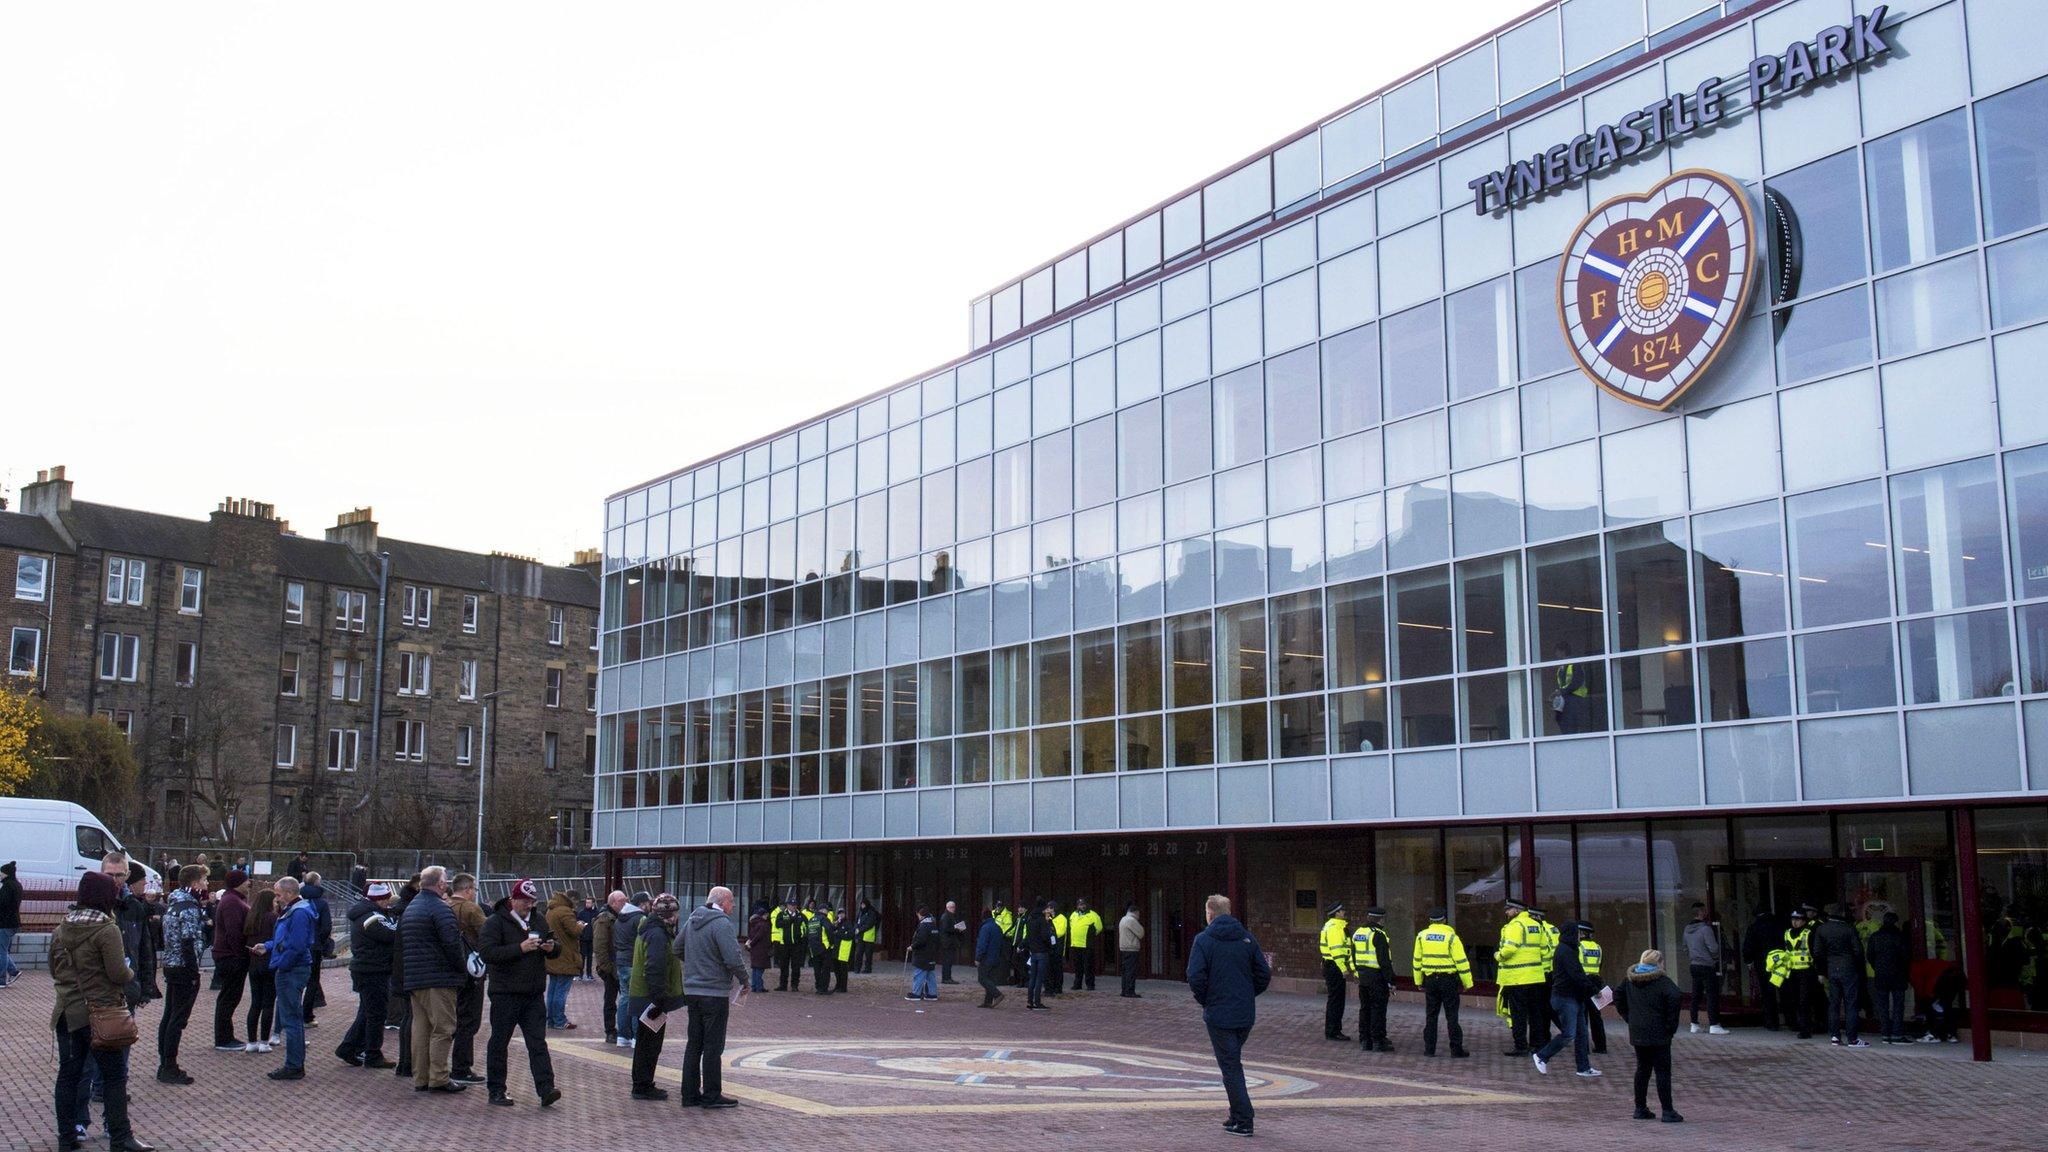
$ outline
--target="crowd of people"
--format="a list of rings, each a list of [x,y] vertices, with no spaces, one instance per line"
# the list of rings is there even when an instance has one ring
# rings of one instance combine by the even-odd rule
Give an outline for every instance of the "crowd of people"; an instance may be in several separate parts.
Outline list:
[[[872,973],[884,920],[871,900],[835,907],[816,898],[756,904],[744,925],[736,923],[733,892],[720,886],[687,913],[674,894],[612,891],[601,906],[588,896],[520,880],[486,910],[474,876],[431,865],[396,886],[362,877],[362,896],[342,913],[356,1014],[332,1052],[351,1069],[388,1069],[423,1093],[455,1094],[482,1085],[492,1106],[513,1106],[507,1067],[515,1033],[523,1041],[538,1105],[559,1102],[547,1034],[576,1029],[567,1001],[574,981],[599,982],[604,1043],[632,1049],[631,1097],[669,1099],[655,1079],[670,1016],[687,1018],[682,1104],[712,1110],[736,1105],[722,1090],[721,1063],[730,1008],[750,993],[801,992],[807,968],[816,996],[847,992],[849,974]],[[283,1055],[268,1077],[285,1082],[307,1076],[306,1036],[325,1000],[320,968],[337,955],[334,914],[317,870],[297,868],[258,886],[244,870],[196,861],[171,873],[169,892],[118,851],[86,877],[50,945],[59,1069],[53,1096],[62,1148],[76,1148],[91,1128],[94,1101],[116,1152],[149,1152],[128,1123],[126,1082],[139,1009],[160,999],[155,1080],[174,1087],[195,1083],[179,1062],[181,1046],[209,969],[216,1051]],[[1569,1048],[1579,1077],[1600,1077],[1590,1058],[1607,1051],[1606,1011],[1624,1022],[1635,1057],[1635,1116],[1674,1123],[1671,1048],[1687,998],[1657,950],[1644,951],[1616,982],[1605,979],[1603,948],[1589,920],[1552,924],[1541,909],[1511,899],[1491,959],[1512,1057],[1527,1057],[1539,1074]],[[1930,1042],[1953,1041],[1961,975],[1953,963],[1914,961],[1896,913],[1878,908],[1852,923],[1843,907],[1798,907],[1785,925],[1752,926],[1742,951],[1768,990],[1765,1026],[1811,1036],[1824,1023],[1835,1045],[1865,1049],[1859,1023],[1867,1007],[1890,1043],[1908,1042],[1904,991],[1915,988]],[[1094,991],[1104,944],[1114,939],[1122,997],[1133,997],[1147,930],[1132,903],[1111,929],[1088,900],[990,901],[976,931],[956,901],[918,908],[904,957],[909,1001],[936,1002],[959,964],[972,963],[982,1008],[995,1009],[1018,987],[1030,1012],[1067,992]],[[1230,1104],[1227,1131],[1250,1136],[1254,1122],[1241,1055],[1271,972],[1257,942],[1218,895],[1189,954],[1188,983],[1202,1009]],[[1383,907],[1364,908],[1354,926],[1342,904],[1330,905],[1318,939],[1326,990],[1325,1037],[1343,1042],[1348,987],[1358,985],[1357,1042],[1366,1053],[1394,1052],[1386,1011],[1399,973]],[[1441,1023],[1452,1059],[1469,1056],[1459,1016],[1474,975],[1465,944],[1440,907],[1415,934],[1407,966],[1424,999],[1422,1053],[1436,1056]],[[1679,942],[1688,965],[1692,1033],[1727,1034],[1720,1017],[1721,930],[1698,904]],[[0,918],[18,917],[20,885],[0,866]],[[489,1019],[483,1073],[476,1068],[476,1039]],[[1646,1106],[1654,1082],[1661,1111]]]

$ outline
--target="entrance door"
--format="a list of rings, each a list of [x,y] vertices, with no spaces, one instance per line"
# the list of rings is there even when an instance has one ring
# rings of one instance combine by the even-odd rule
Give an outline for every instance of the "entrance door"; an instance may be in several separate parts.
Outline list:
[[[1922,937],[1924,927],[1931,921],[1924,895],[1920,862],[1913,860],[1875,860],[1865,858],[1842,862],[1841,902],[1847,907],[1852,922],[1881,922],[1884,912],[1895,912],[1909,937],[1909,956],[1928,956]]]
[[[1847,907],[1852,924],[1866,918],[1880,922],[1884,911],[1895,911],[1908,933],[1913,956],[1930,955],[1922,932],[1934,913],[1927,903],[1923,876],[1927,860],[1854,858],[1834,860],[1745,863],[1709,867],[1710,914],[1721,924],[1725,963],[1724,1002],[1732,1000],[1734,1009],[1756,1008],[1761,1001],[1754,974],[1741,960],[1746,944],[1745,936],[1760,908],[1771,908],[1782,927],[1790,911],[1806,903],[1821,907],[1837,901]],[[1777,941],[1768,941],[1765,950],[1779,946]]]
[[[1770,885],[1766,867],[1755,865],[1709,866],[1709,916],[1721,925],[1724,962],[1724,1002],[1754,1003],[1758,997],[1752,976],[1741,960],[1746,942],[1745,937]],[[1682,943],[1673,942],[1673,951],[1682,951]]]

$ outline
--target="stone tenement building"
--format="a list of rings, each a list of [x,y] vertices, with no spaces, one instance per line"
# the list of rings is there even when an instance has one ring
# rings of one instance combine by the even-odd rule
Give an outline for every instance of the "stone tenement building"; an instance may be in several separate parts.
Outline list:
[[[565,567],[383,538],[369,508],[347,512],[320,540],[296,535],[267,503],[228,499],[204,521],[78,501],[61,466],[20,489],[19,511],[0,511],[0,608],[10,686],[30,687],[60,711],[104,716],[133,740],[143,771],[137,811],[100,813],[127,836],[175,845],[223,841],[363,847],[461,844],[473,840],[479,763],[487,758],[493,819],[533,833],[524,848],[587,847],[595,749],[595,626],[599,597],[594,554]]]

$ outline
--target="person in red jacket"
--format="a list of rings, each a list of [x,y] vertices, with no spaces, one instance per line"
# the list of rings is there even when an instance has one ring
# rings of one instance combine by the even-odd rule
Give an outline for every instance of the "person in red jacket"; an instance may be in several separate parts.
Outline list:
[[[236,1014],[242,1000],[250,966],[249,940],[246,931],[250,908],[247,897],[249,880],[246,873],[238,869],[227,871],[215,911],[212,947],[215,959],[213,987],[218,990],[214,1016],[215,1050],[241,1052],[245,1045],[237,1039]],[[252,1041],[268,1038],[251,1036]]]

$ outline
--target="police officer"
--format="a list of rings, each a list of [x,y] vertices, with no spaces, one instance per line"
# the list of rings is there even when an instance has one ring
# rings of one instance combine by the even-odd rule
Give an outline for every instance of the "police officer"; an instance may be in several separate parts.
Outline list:
[[[1352,953],[1351,934],[1344,916],[1344,904],[1336,901],[1325,910],[1326,917],[1319,934],[1319,947],[1322,963],[1322,973],[1326,988],[1325,1039],[1344,1041],[1351,1039],[1341,1031],[1347,993],[1346,983],[1352,972]]]
[[[1394,975],[1390,940],[1383,928],[1384,909],[1377,905],[1364,910],[1362,923],[1353,931],[1351,941],[1352,965],[1359,982],[1359,1044],[1366,1051],[1390,1052],[1394,1050],[1388,1038],[1386,1028],[1391,979]]]
[[[1605,985],[1600,973],[1604,950],[1594,937],[1595,927],[1590,921],[1580,920],[1575,925],[1580,935],[1579,952],[1580,966],[1584,973]],[[1603,1017],[1588,997],[1581,1005],[1581,1017],[1589,1031],[1592,1053],[1606,1054],[1607,1048]]]
[[[1472,987],[1473,980],[1464,946],[1455,929],[1448,925],[1446,909],[1438,907],[1428,910],[1428,925],[1416,935],[1411,961],[1413,974],[1425,992],[1426,1019],[1423,1037],[1425,1056],[1433,1057],[1436,1053],[1437,1024],[1439,1013],[1445,1018],[1452,1058],[1466,1058],[1469,1054],[1463,1045],[1459,1016],[1461,991]]]
[[[805,948],[813,970],[814,992],[818,995],[829,995],[832,991],[832,970],[836,944],[829,911],[819,912],[808,905],[805,909],[806,921],[804,930]]]
[[[776,991],[801,990],[793,985],[793,980],[800,983],[801,973],[799,954],[801,919],[793,898],[785,898],[771,914],[770,921],[773,956],[778,972]]]
[[[1555,955],[1559,945],[1561,933],[1557,926],[1548,920],[1546,910],[1532,905],[1528,910],[1531,917],[1535,919],[1543,931],[1542,958],[1546,990],[1555,966]],[[1538,1028],[1530,1037],[1531,1047],[1539,1047],[1547,1043],[1552,1024],[1560,1024],[1546,994],[1544,1001],[1544,1011]]]
[[[1525,1057],[1543,1043],[1547,1029],[1544,1022],[1547,1009],[1547,979],[1544,958],[1548,937],[1542,924],[1530,914],[1526,903],[1510,898],[1504,903],[1509,920],[1502,928],[1495,954],[1497,978],[1510,1014],[1513,1047],[1503,1054],[1512,1057]]]
[[[1051,919],[1053,936],[1048,975],[1044,983],[1043,996],[1056,998],[1062,995],[1064,988],[1064,977],[1068,947],[1069,917],[1065,912],[1058,911],[1057,904],[1053,903],[1054,913]]]
[[[1558,732],[1567,734],[1587,731],[1590,719],[1589,684],[1584,665],[1578,662],[1564,661],[1553,669],[1553,690],[1550,702]],[[1563,661],[1569,652],[1568,646],[1559,641],[1552,648],[1552,658]]]
[[[834,992],[843,993],[848,992],[847,979],[852,963],[858,932],[856,924],[847,908],[842,906],[834,923],[835,945],[833,970],[835,978]]]
[[[1811,924],[1814,911],[1810,905],[1803,905],[1791,913],[1790,926],[1784,934],[1784,949],[1787,954],[1786,966],[1788,973],[1781,995],[1781,1006],[1796,1023],[1799,1039],[1811,1039],[1815,1006],[1814,981],[1811,963],[1810,944]]]

